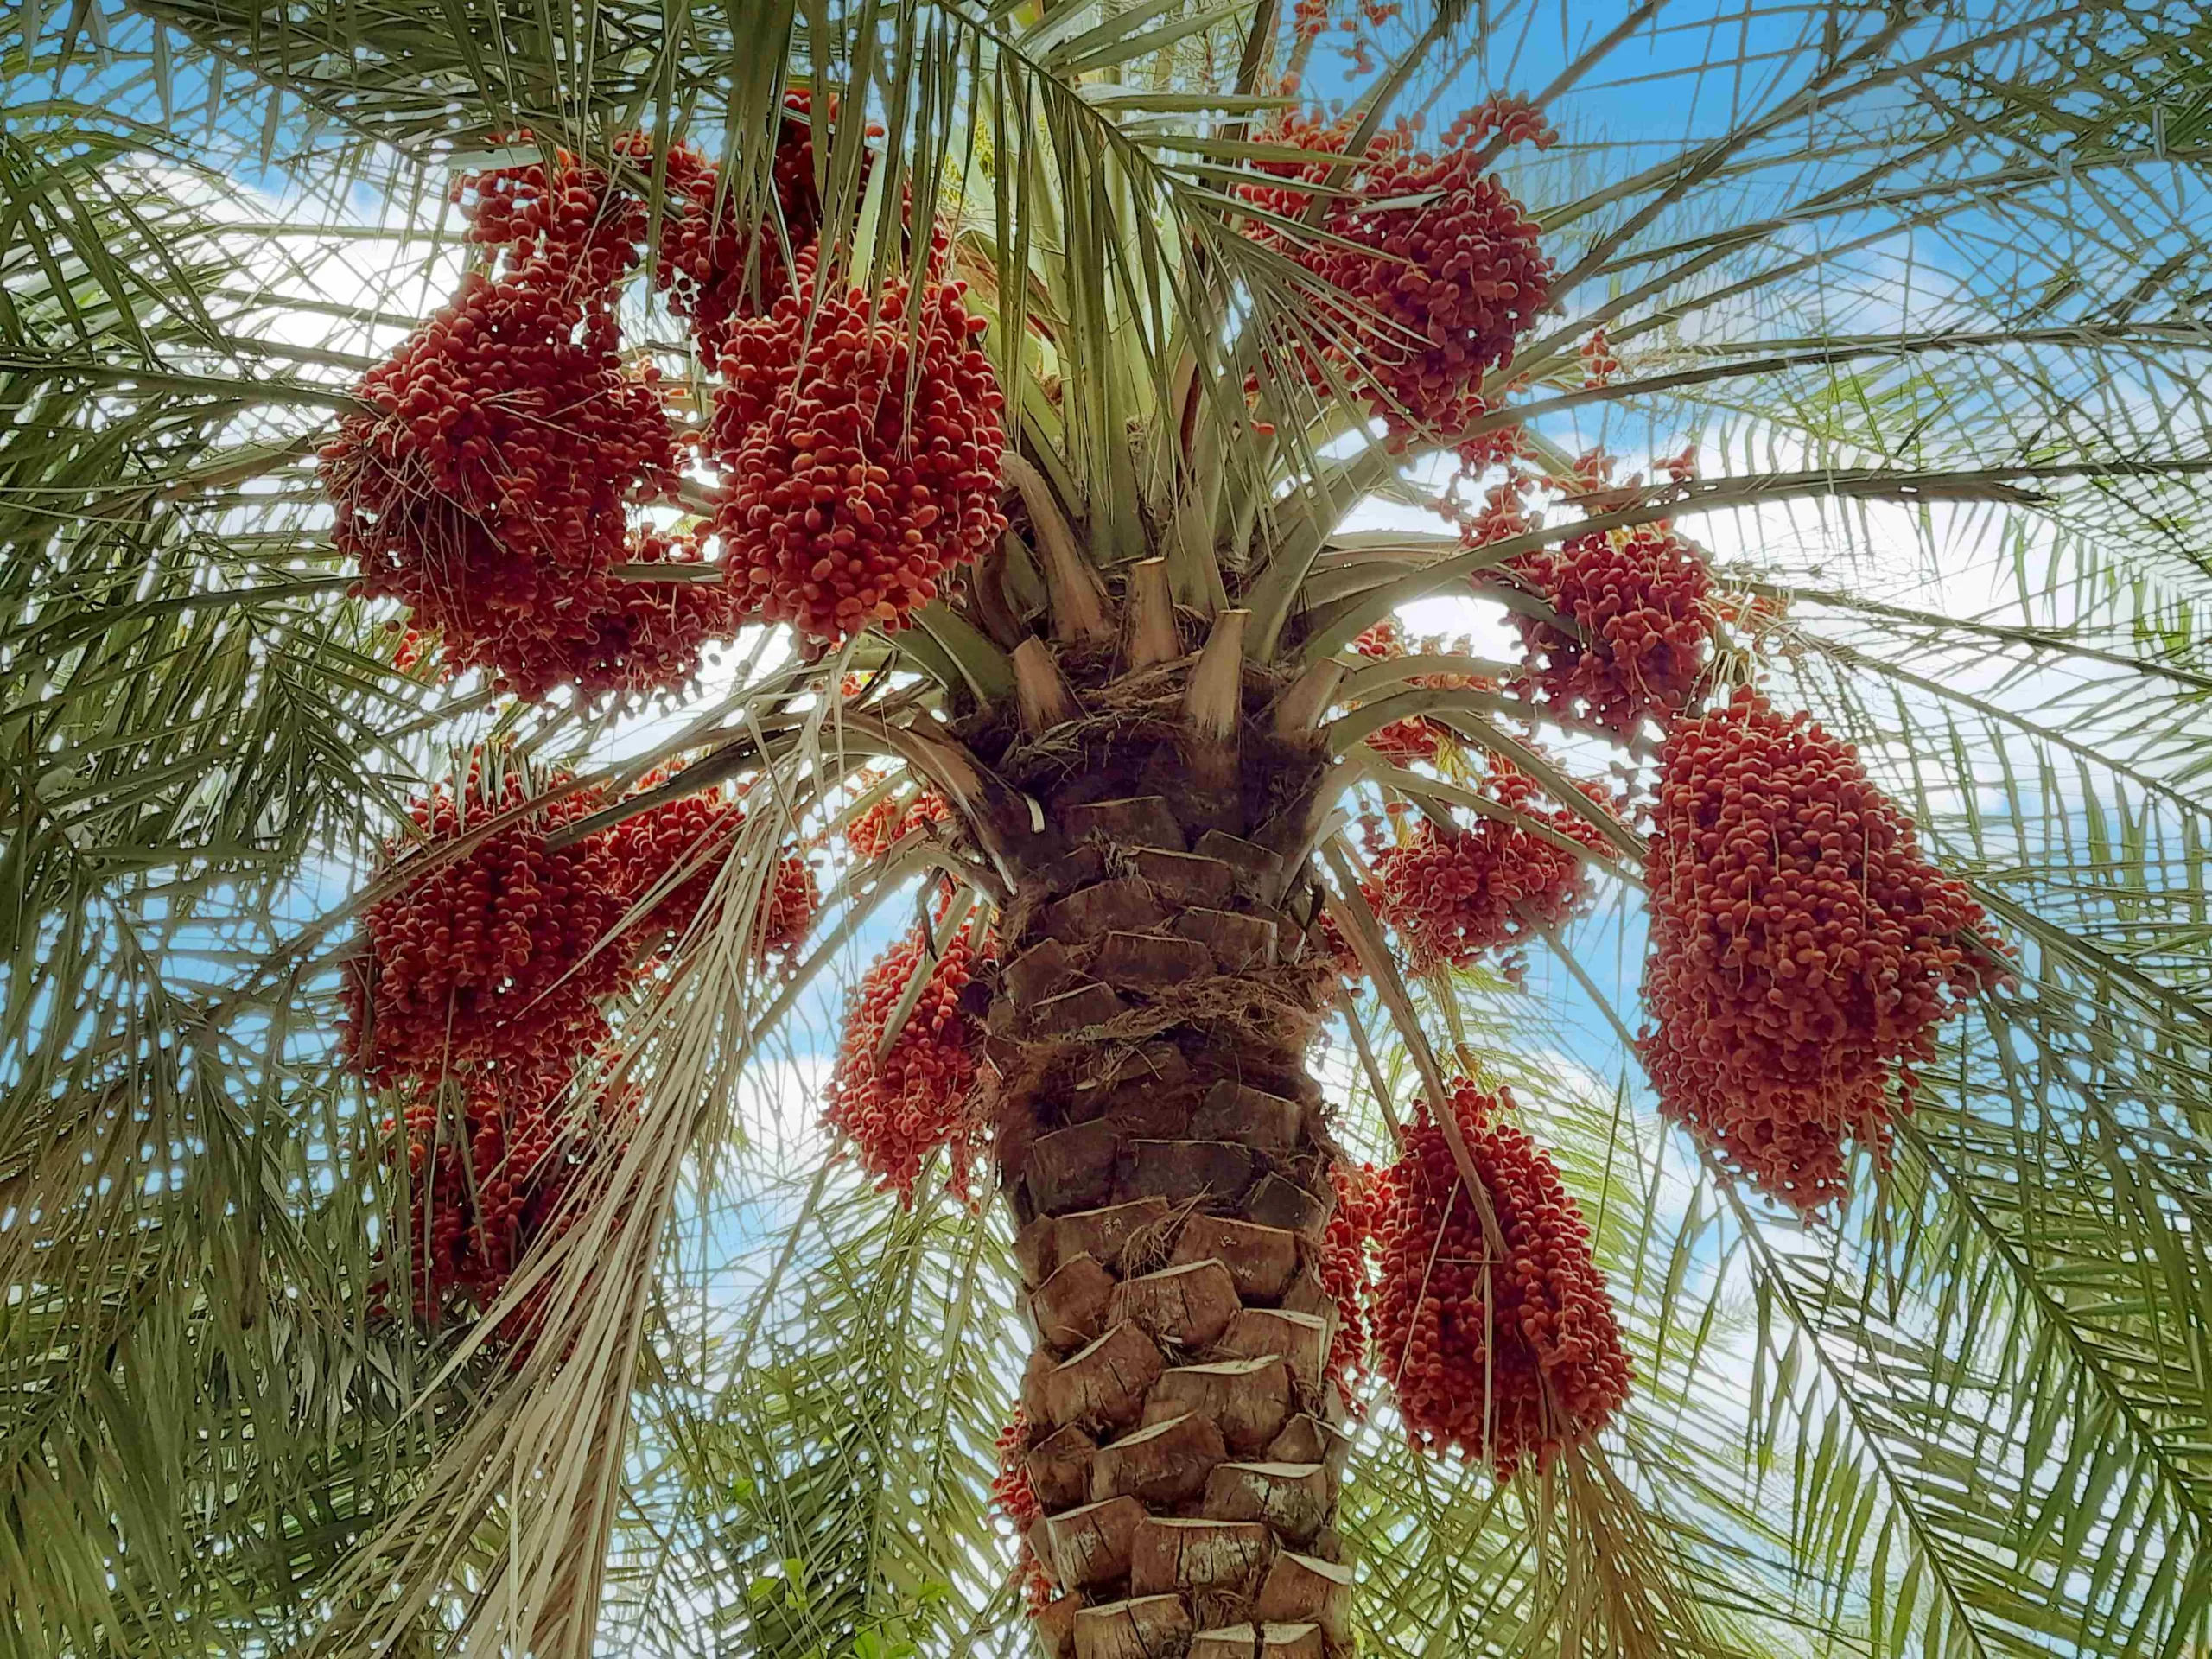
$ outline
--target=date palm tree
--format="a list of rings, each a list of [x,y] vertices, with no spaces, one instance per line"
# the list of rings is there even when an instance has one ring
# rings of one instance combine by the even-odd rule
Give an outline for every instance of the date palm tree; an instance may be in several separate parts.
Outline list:
[[[0,254],[0,637],[10,948],[0,982],[0,1620],[12,1650],[1058,1655],[2196,1653],[2212,1641],[2212,1152],[2204,721],[2212,26],[2189,6],[1987,0],[1731,10],[1676,0],[1282,8],[1274,0],[475,6],[91,0],[20,10],[7,36]],[[1674,737],[1748,683],[1847,740],[2009,956],[1942,1023],[1916,1093],[1809,1217],[1762,1193],[1736,1147],[1656,1111],[1637,998]],[[454,518],[399,578],[370,563],[435,489],[418,474],[365,506],[355,462],[445,442],[438,403],[379,402],[378,374],[536,257],[483,205],[534,166],[626,252],[596,297],[561,288],[536,367],[466,385],[491,421],[578,340],[612,339],[605,380],[548,424],[606,454],[633,398],[680,443],[593,510],[623,544],[529,615],[630,610],[581,666],[475,649]],[[1635,1381],[1590,1416],[1536,1384],[1536,1455],[1511,1474],[1423,1442],[1405,1352],[1361,1354],[1347,1331],[1389,1268],[1357,1236],[1362,1177],[1428,1133],[1493,1268],[1523,1245],[1458,1082],[1502,1088],[1586,1228]],[[466,950],[469,871],[519,845],[543,887],[651,863],[474,1067],[431,1080],[372,1063],[396,918]],[[1695,683],[1621,718],[1547,680],[1613,637],[1557,585],[1574,551],[1664,543],[1702,595]],[[501,1211],[474,1146],[467,1091],[521,1091],[552,1053],[560,1169]],[[1423,937],[1446,853],[1489,828],[1565,872],[1504,896],[1479,950]],[[878,353],[867,418],[948,461],[806,491],[848,364]],[[861,525],[912,529],[866,574],[788,548]],[[886,1069],[925,1036],[958,1084],[895,1099]],[[588,1054],[539,1017],[588,982]],[[1440,213],[1454,227],[1489,263],[1427,264]],[[1391,628],[1476,631],[1406,651]]]

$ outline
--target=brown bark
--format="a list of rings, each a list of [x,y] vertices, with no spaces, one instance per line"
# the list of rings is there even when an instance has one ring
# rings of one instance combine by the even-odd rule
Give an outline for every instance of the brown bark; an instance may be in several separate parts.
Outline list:
[[[1334,1156],[1304,1055],[1319,1019],[1325,981],[1304,930],[1314,914],[1311,874],[1272,849],[1306,821],[1325,761],[1309,736],[1275,734],[1268,713],[1281,684],[1246,668],[1240,729],[1222,736],[1219,685],[1208,691],[1208,731],[1185,728],[1186,660],[1104,681],[1099,663],[1071,673],[1086,716],[1040,737],[980,715],[963,734],[988,766],[1042,806],[1045,824],[1017,854],[986,1047],[995,1086],[1002,1192],[1013,1210],[1039,1348],[1026,1385],[1031,1480],[1047,1514],[1042,1563],[1063,1597],[1039,1622],[1043,1649],[1091,1659],[1267,1654],[1303,1659],[1346,1652],[1345,1567],[1335,1528],[1344,1404],[1325,1370],[1334,1310],[1312,1295]],[[1200,788],[1185,781],[1194,743],[1210,758]]]

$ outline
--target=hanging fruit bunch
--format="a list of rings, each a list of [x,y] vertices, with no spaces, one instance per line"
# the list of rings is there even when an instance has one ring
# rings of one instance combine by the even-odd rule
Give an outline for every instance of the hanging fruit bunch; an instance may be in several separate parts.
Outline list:
[[[1382,849],[1373,863],[1378,915],[1397,931],[1418,969],[1470,965],[1485,950],[1516,944],[1534,925],[1557,925],[1576,912],[1591,892],[1583,858],[1516,823],[1484,816],[1470,826],[1443,826],[1424,817],[1406,841]],[[1593,851],[1604,851],[1605,842],[1595,827],[1576,811],[1544,804],[1535,782],[1500,757],[1485,758],[1485,791],[1497,804]],[[1595,785],[1576,785],[1594,804],[1609,804]]]
[[[1000,1431],[995,1445],[999,1465],[989,1488],[994,1508],[1014,1525],[1019,1537],[1017,1566],[1027,1611],[1033,1617],[1052,1600],[1055,1592],[1053,1582],[1031,1542],[1032,1529],[1045,1513],[1026,1466],[1025,1458],[1034,1434],[1025,1411],[1018,1405],[1011,1419]]]
[[[671,311],[689,320],[701,361],[710,368],[721,363],[734,319],[759,315],[790,289],[789,251],[804,248],[814,240],[822,225],[810,92],[787,92],[770,162],[769,181],[776,214],[740,224],[739,189],[714,163],[689,144],[672,145],[666,156],[664,208],[653,283],[666,293]],[[628,146],[642,168],[651,165],[650,147],[639,137]]]
[[[1560,714],[1630,740],[1648,719],[1664,723],[1689,703],[1704,672],[1722,605],[1702,556],[1665,521],[1572,537],[1560,544],[1529,550],[1474,578],[1476,592],[1496,594],[1503,582],[1544,601],[1553,616],[1511,613],[1529,668],[1516,685]],[[1458,526],[1465,546],[1480,547],[1535,530],[1541,523],[1528,499],[1541,489],[1592,512],[1623,505],[1642,487],[1641,474],[1613,486],[1612,458],[1596,449],[1578,457],[1567,478],[1548,476],[1532,467],[1517,430],[1510,426],[1485,432],[1461,447],[1460,471],[1434,507]],[[1494,467],[1503,475],[1484,488],[1483,508],[1471,513],[1456,493],[1459,480],[1480,477]],[[1678,484],[1694,475],[1688,452],[1660,463]]]
[[[585,308],[605,344],[613,345],[611,309],[613,287],[636,265],[647,226],[646,209],[633,197],[614,189],[606,171],[562,150],[548,163],[543,160],[460,176],[449,193],[467,226],[467,240],[503,254],[506,273],[573,300]]]
[[[562,833],[609,804],[603,790],[568,789],[566,774],[534,779],[504,750],[476,751],[458,785],[436,786],[411,805],[417,836],[388,843],[385,859],[423,869],[365,911],[363,948],[344,974],[343,1057],[366,1080],[398,1090],[405,1104],[393,1127],[410,1167],[416,1312],[428,1319],[491,1302],[528,1246],[544,1233],[582,1155],[606,1142],[612,1116],[601,1102],[588,1114],[575,1103],[576,1076],[607,1052],[609,1004],[652,970],[658,954],[640,945],[680,934],[702,903],[744,813],[706,791],[676,798],[571,841]],[[760,951],[788,950],[810,921],[817,894],[806,861],[787,853],[760,912]]]
[[[1509,463],[1504,477],[1484,489],[1482,508],[1471,513],[1454,495],[1437,502],[1439,512],[1459,526],[1463,543],[1469,548],[1483,547],[1538,529],[1541,518],[1529,509],[1528,499],[1535,481],[1516,463]],[[1491,578],[1488,572],[1478,574],[1473,585],[1481,593]],[[1483,469],[1478,467],[1458,474],[1459,479],[1479,477]]]
[[[671,550],[648,539],[632,547],[626,504],[674,486],[676,440],[655,381],[621,366],[613,304],[617,287],[634,264],[645,223],[640,206],[611,189],[604,174],[563,155],[555,161],[466,176],[454,188],[473,241],[496,251],[496,268],[468,271],[455,298],[364,378],[357,392],[369,412],[347,416],[320,455],[321,484],[335,511],[334,544],[359,564],[360,594],[402,600],[416,634],[437,634],[448,672],[480,668],[504,687],[534,698],[559,683],[583,683],[588,691],[654,690],[696,669],[696,639],[728,629],[729,604],[701,586],[684,597],[658,585],[617,582],[610,573],[628,556],[655,563]]]
[[[1365,971],[1351,941],[1332,914],[1325,910],[1314,919],[1310,934],[1319,961],[1337,980],[1339,987],[1357,986],[1365,976]],[[1363,888],[1371,911],[1380,895],[1370,885]]]
[[[926,942],[918,926],[872,965],[849,1000],[844,1032],[823,1114],[827,1127],[850,1138],[861,1166],[880,1185],[909,1202],[924,1163],[941,1147],[950,1152],[951,1185],[963,1197],[986,1132],[976,1093],[978,1022],[961,1007],[961,995],[990,947],[987,938],[980,951],[969,927],[957,931],[931,965],[923,962]],[[918,998],[888,1049],[878,1055],[893,1017],[918,971],[927,975]]]
[[[414,630],[439,634],[448,670],[481,668],[518,690],[543,690],[547,660],[558,660],[579,594],[599,584],[626,551],[625,500],[672,474],[674,444],[655,390],[621,373],[610,350],[572,338],[582,308],[524,276],[494,280],[470,272],[458,296],[358,389],[375,414],[348,416],[321,454],[322,485],[336,511],[333,544],[359,564],[360,595],[397,598],[410,607]]]
[[[1395,721],[1366,736],[1365,744],[1389,764],[1402,767],[1435,760],[1449,738],[1448,730],[1423,715]],[[1363,632],[1354,641],[1354,648],[1360,655],[1380,660],[1408,655],[1408,648],[1397,622],[1388,618]],[[1496,690],[1494,683],[1478,675],[1433,673],[1413,676],[1401,689]],[[1466,654],[1472,649],[1467,641],[1437,639],[1418,642],[1422,653]]]
[[[697,677],[707,645],[734,636],[743,620],[741,594],[722,582],[721,571],[706,558],[696,533],[677,536],[645,529],[631,531],[621,562],[632,569],[665,566],[666,577],[607,575],[582,581],[551,630],[515,641],[516,653],[504,662],[503,678],[518,696],[535,696],[556,685],[573,685],[588,703],[608,693],[632,699],[689,684]]]
[[[467,275],[456,300],[362,382],[360,393],[378,414],[349,418],[321,456],[324,486],[338,512],[334,541],[360,565],[362,595],[402,599],[416,638],[436,637],[448,672],[481,669],[501,688],[533,700],[566,684],[589,700],[610,694],[629,699],[684,685],[697,674],[704,645],[735,632],[746,595],[706,565],[698,538],[632,527],[626,505],[674,488],[677,451],[652,367],[632,375],[620,363],[614,300],[637,261],[648,222],[643,204],[564,151],[553,160],[463,176],[454,188],[473,242],[494,252],[494,267]],[[694,567],[662,579],[636,574],[653,564]],[[641,156],[643,141],[632,137],[617,149]]]
[[[709,898],[747,816],[741,805],[709,789],[677,795],[575,840],[555,833],[609,804],[603,790],[575,789],[534,805],[533,790],[553,795],[569,781],[565,772],[534,780],[499,750],[474,753],[460,791],[441,785],[410,807],[420,836],[387,843],[386,860],[403,856],[434,866],[366,912],[365,950],[348,972],[350,1058],[370,1080],[389,1084],[404,1073],[435,1077],[460,1064],[521,1061],[546,1050],[581,1055],[606,1033],[598,1004],[628,988],[652,963],[638,947],[649,931],[665,943],[683,934]],[[756,960],[786,950],[810,925],[820,896],[810,866],[795,848],[784,851],[756,910]],[[527,805],[529,810],[454,858],[438,858],[438,850]],[[633,797],[664,786],[673,773],[656,770],[637,782]],[[626,921],[639,938],[616,939]]]
[[[1471,532],[1468,518],[1456,499],[1459,485],[1478,482],[1494,470],[1503,473],[1503,486],[1489,490],[1490,515],[1510,512],[1520,517],[1520,528],[1528,528],[1528,519],[1520,511],[1518,499],[1535,483],[1528,439],[1517,418],[1494,424],[1476,423],[1477,429],[1460,437],[1452,447],[1455,469],[1446,481],[1445,496],[1434,504],[1439,514],[1460,524],[1469,546],[1499,538],[1498,535],[1478,536]]]
[[[1293,15],[1294,39],[1302,46],[1310,45],[1335,24],[1331,0],[1295,0]]]
[[[742,809],[715,791],[678,794],[626,817],[607,832],[623,863],[626,890],[635,901],[650,906],[655,923],[677,936],[689,929],[707,900],[745,816]],[[637,793],[666,789],[678,774],[672,769],[656,768],[638,780]]]
[[[1965,998],[2002,977],[2002,951],[1983,931],[1983,913],[1963,885],[1921,857],[1909,818],[1872,784],[1853,749],[1802,715],[1783,716],[1758,695],[1742,690],[1728,705],[1675,723],[1664,741],[1649,860],[1650,950],[1643,988],[1649,1023],[1639,1045],[1663,1109],[1716,1147],[1762,1190],[1805,1213],[1844,1197],[1848,1144],[1885,1154],[1891,1110],[1909,1109],[1917,1065],[1933,1058],[1935,1030]]]
[[[1507,567],[1551,607],[1568,626],[1516,612],[1512,617],[1529,655],[1532,684],[1547,705],[1628,739],[1649,718],[1665,723],[1688,704],[1703,671],[1715,622],[1712,580],[1701,558],[1664,522],[1584,535],[1516,556]]]
[[[810,933],[822,899],[813,867],[798,853],[787,853],[779,858],[760,900],[754,926],[754,956],[761,962],[779,961],[788,966],[795,964],[798,950]]]
[[[1370,1292],[1367,1251],[1375,1233],[1377,1178],[1372,1166],[1338,1162],[1331,1166],[1330,1179],[1335,1202],[1319,1247],[1316,1266],[1319,1282],[1334,1303],[1337,1316],[1324,1372],[1334,1380],[1348,1408],[1357,1416],[1365,1412],[1357,1397],[1357,1382],[1366,1374],[1368,1350],[1366,1306]]]
[[[1591,533],[1520,555],[1503,569],[1551,607],[1559,622],[1516,612],[1513,618],[1532,664],[1529,683],[1549,706],[1628,739],[1649,718],[1663,724],[1688,706],[1703,671],[1718,617],[1714,585],[1702,557],[1664,521]],[[1595,449],[1577,459],[1572,478],[1547,480],[1571,502],[1600,493],[1610,483],[1612,459]],[[1678,483],[1690,474],[1686,455],[1664,463]],[[1642,484],[1640,473],[1620,487],[1632,491]]]
[[[1392,765],[1402,767],[1434,760],[1438,753],[1439,734],[1424,717],[1397,721],[1367,736],[1367,746]],[[1376,660],[1405,655],[1405,648],[1397,622],[1386,619],[1364,631],[1353,641],[1356,652]]]
[[[844,831],[847,844],[855,856],[865,859],[879,858],[905,836],[930,825],[947,823],[951,814],[946,802],[934,791],[925,791],[906,801],[887,796],[849,820]]]
[[[1028,1413],[1016,1406],[1011,1419],[998,1433],[998,1472],[991,1475],[991,1506],[1011,1522],[1020,1542],[1015,1549],[1015,1569],[1022,1579],[1022,1602],[1033,1618],[1053,1599],[1053,1580],[1031,1541],[1031,1530],[1044,1516],[1044,1505],[1038,1503],[1038,1489],[1032,1485],[1024,1456],[1035,1435],[1028,1425]]]
[[[414,1271],[414,1306],[418,1320],[435,1325],[450,1302],[501,1281],[512,1267],[512,1249],[524,1194],[530,1190],[551,1139],[544,1131],[549,1093],[556,1099],[565,1081],[550,1070],[540,1076],[512,1077],[505,1100],[493,1093],[486,1076],[476,1076],[457,1110],[445,1110],[434,1087],[406,1103],[401,1116],[410,1197],[409,1244]]]
[[[722,876],[747,816],[743,805],[714,791],[678,795],[626,819],[612,831],[623,853],[633,896],[669,945],[682,940],[720,885],[727,902],[735,900],[738,889]],[[752,960],[764,968],[777,961],[787,966],[810,930],[819,906],[821,892],[812,867],[798,848],[786,847],[768,874],[753,910]],[[664,786],[678,773],[658,768],[638,782],[637,792]]]
[[[1488,1460],[1503,1480],[1530,1459],[1545,1469],[1565,1445],[1598,1433],[1627,1398],[1631,1370],[1603,1276],[1592,1255],[1589,1231],[1549,1157],[1513,1119],[1510,1091],[1490,1096],[1463,1078],[1453,1083],[1448,1102],[1483,1192],[1478,1204],[1463,1179],[1446,1135],[1424,1107],[1405,1136],[1400,1158],[1381,1174],[1374,1212],[1379,1247],[1371,1319],[1375,1360],[1414,1443]],[[1482,1212],[1485,1204],[1496,1226],[1494,1238]]]
[[[1000,1431],[994,1444],[998,1466],[989,1488],[994,1504],[1020,1531],[1024,1531],[1044,1512],[1025,1467],[1025,1456],[1031,1444],[1031,1432],[1026,1412],[1018,1404],[1010,1421]]]
[[[1332,29],[1345,37],[1334,44],[1345,61],[1344,73],[1348,79],[1359,79],[1373,73],[1376,65],[1375,33],[1402,13],[1402,6],[1394,0],[1359,0],[1339,10],[1328,0],[1297,0],[1293,10],[1293,39],[1302,55]]]
[[[1622,364],[1613,351],[1605,328],[1600,326],[1583,342],[1579,350],[1586,386],[1595,388],[1610,385],[1621,370]]]
[[[1467,424],[1486,408],[1478,391],[1483,375],[1504,363],[1548,299],[1553,270],[1539,244],[1540,228],[1496,176],[1480,172],[1491,134],[1546,147],[1554,136],[1533,111],[1516,100],[1499,99],[1467,111],[1448,130],[1441,154],[1418,149],[1413,130],[1402,124],[1371,138],[1356,165],[1337,162],[1356,135],[1357,120],[1349,116],[1328,123],[1302,111],[1283,111],[1260,130],[1261,142],[1313,151],[1314,162],[1262,162],[1257,168],[1282,182],[1239,187],[1253,205],[1288,219],[1306,215],[1318,184],[1335,187],[1319,219],[1332,240],[1300,238],[1270,226],[1255,232],[1300,265],[1350,296],[1355,308],[1329,321],[1336,338],[1319,346],[1308,372],[1324,390],[1337,377],[1362,390],[1395,442],[1423,430],[1449,433]]]
[[[798,257],[794,288],[762,318],[733,324],[709,440],[730,484],[715,522],[749,607],[768,620],[791,622],[810,639],[836,644],[872,624],[895,630],[938,593],[946,577],[995,544],[1007,525],[999,504],[1002,398],[988,361],[974,340],[986,324],[966,310],[960,282],[892,283],[873,298],[859,289],[816,297],[817,250]]]
[[[440,785],[410,809],[418,836],[387,843],[385,857],[435,865],[366,909],[364,952],[347,966],[346,1043],[350,1063],[373,1083],[440,1078],[456,1067],[531,1065],[547,1053],[582,1054],[607,1033],[600,1002],[627,984],[632,969],[613,936],[631,901],[630,874],[620,851],[603,836],[554,848],[548,836],[606,804],[598,791],[577,790],[532,807],[533,780],[497,753],[477,753],[458,789]],[[456,856],[438,860],[439,849],[486,830],[499,817],[521,811]],[[550,791],[568,782],[557,773],[543,782]]]
[[[402,1116],[410,1199],[407,1250],[412,1267],[412,1305],[417,1321],[435,1328],[459,1313],[480,1313],[494,1302],[522,1259],[558,1214],[569,1187],[583,1169],[596,1137],[589,1116],[574,1106],[567,1067],[543,1065],[474,1071],[456,1087],[425,1086],[412,1093]]]

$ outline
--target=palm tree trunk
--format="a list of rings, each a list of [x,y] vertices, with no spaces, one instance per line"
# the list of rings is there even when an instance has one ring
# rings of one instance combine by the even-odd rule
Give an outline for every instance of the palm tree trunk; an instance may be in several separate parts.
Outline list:
[[[1344,1402],[1326,1370],[1336,1308],[1318,1273],[1334,1154],[1304,1055],[1319,1018],[1328,975],[1306,938],[1316,896],[1304,861],[1325,758],[1274,677],[1230,658],[1225,687],[1205,691],[1209,653],[1073,694],[1087,710],[1040,734],[1007,740],[993,764],[1043,808],[1045,825],[1017,858],[986,1043],[998,1079],[998,1154],[1037,1341],[1021,1395],[1031,1440],[1025,1465],[1044,1512],[1030,1540],[1062,1595],[1039,1619],[1046,1649],[1071,1659],[1152,1659],[1187,1651],[1204,1659],[1315,1659],[1345,1646],[1349,1572],[1335,1529]]]

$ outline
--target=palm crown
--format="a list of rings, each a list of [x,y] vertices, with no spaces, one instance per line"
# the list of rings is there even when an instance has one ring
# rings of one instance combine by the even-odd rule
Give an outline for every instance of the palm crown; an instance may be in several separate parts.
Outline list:
[[[26,1651],[304,1649],[1127,1654],[2183,1652],[2206,1640],[2202,831],[2198,731],[2207,29],[2172,8],[1911,5],[1738,17],[1673,7],[1143,5],[249,9],[170,3],[26,13],[10,55],[1,263],[10,953],[0,1200],[0,1611]]]

